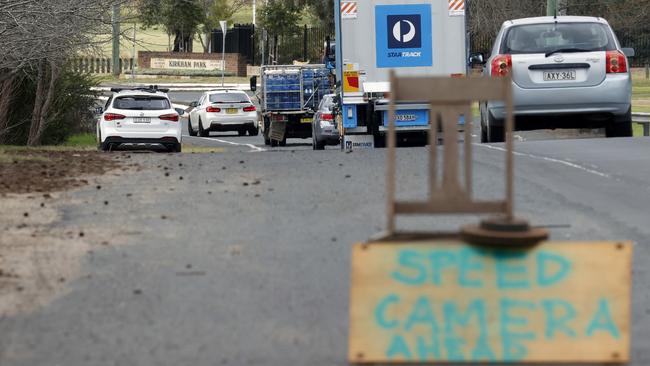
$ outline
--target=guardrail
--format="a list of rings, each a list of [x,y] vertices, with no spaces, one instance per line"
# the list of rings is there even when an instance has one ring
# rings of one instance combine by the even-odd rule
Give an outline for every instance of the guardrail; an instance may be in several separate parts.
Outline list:
[[[645,137],[650,137],[650,113],[633,113],[632,116],[632,122],[643,126],[643,132]]]

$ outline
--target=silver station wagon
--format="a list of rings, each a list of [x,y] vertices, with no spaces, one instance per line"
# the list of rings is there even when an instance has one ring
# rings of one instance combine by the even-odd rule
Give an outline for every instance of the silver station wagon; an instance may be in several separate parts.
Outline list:
[[[486,63],[481,55],[472,55],[470,62],[484,64],[486,72],[493,77],[511,76],[513,81],[513,95],[517,130],[553,129],[560,128],[605,128],[607,137],[621,137],[632,136],[631,109],[632,85],[628,57],[634,56],[634,49],[623,49],[607,21],[602,18],[563,16],[519,19],[505,22],[497,36],[491,55]],[[504,138],[504,124],[505,112],[503,102],[488,102],[481,105],[481,142],[502,142]]]

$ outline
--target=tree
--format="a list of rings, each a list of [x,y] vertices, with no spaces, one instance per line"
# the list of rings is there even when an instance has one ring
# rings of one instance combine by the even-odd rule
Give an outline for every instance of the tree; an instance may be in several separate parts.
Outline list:
[[[192,52],[194,35],[197,31],[200,25],[204,23],[206,16],[201,5],[201,0],[140,0],[139,7],[142,22],[145,27],[149,27],[157,25],[162,25],[165,29],[168,35],[174,36],[173,52]]]
[[[212,42],[212,34],[213,30],[219,27],[219,22],[223,20],[227,21],[230,24],[234,15],[243,8],[251,4],[253,0],[202,0],[202,7],[206,16],[199,35],[205,54],[211,50]],[[202,35],[205,35],[205,41],[203,40]]]
[[[0,90],[2,101],[0,105],[0,141],[5,138],[9,126],[11,111],[18,105],[30,105],[29,101],[14,97],[23,91],[21,88],[26,82],[36,86],[33,96],[33,103],[27,144],[33,146],[42,144],[44,134],[56,114],[61,111],[52,110],[58,91],[56,87],[63,68],[69,58],[83,51],[91,51],[97,47],[94,35],[104,33],[106,25],[110,23],[110,8],[120,0],[1,0],[0,5],[0,55],[0,82],[2,82]]]

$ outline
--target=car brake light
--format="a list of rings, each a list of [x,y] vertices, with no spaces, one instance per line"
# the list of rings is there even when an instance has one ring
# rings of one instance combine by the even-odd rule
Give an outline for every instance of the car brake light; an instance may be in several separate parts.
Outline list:
[[[179,115],[177,114],[167,114],[157,117],[161,120],[165,120],[167,121],[178,122],[179,120]]]
[[[256,111],[256,107],[254,106],[247,106],[249,107],[244,107],[243,110],[245,112],[254,112]]]
[[[110,113],[106,113],[104,116],[104,120],[107,121],[121,120],[126,118],[126,116],[118,114]]]
[[[512,55],[497,55],[493,60],[491,64],[491,75],[494,77],[503,77],[509,75],[512,68]]]
[[[209,107],[206,108],[206,112],[211,113],[217,113],[221,112],[221,108],[209,106]]]
[[[627,60],[625,56],[622,52],[616,50],[614,51],[608,51],[606,54],[606,73],[627,73],[628,69],[627,68]]]
[[[333,115],[334,114],[321,114],[321,120],[329,121],[333,121],[334,120]]]

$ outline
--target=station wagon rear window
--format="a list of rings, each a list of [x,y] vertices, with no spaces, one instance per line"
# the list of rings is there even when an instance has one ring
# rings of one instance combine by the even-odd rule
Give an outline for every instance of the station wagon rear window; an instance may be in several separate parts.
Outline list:
[[[590,51],[607,51],[616,50],[616,45],[613,34],[606,25],[599,23],[546,23],[515,26],[508,30],[501,47],[503,54],[535,54],[552,52],[561,49],[568,49]]]
[[[245,93],[221,93],[219,94],[211,94],[209,98],[211,103],[249,103],[249,99]]]
[[[115,109],[126,110],[166,110],[171,108],[170,103],[168,99],[159,97],[143,96],[123,96],[115,99],[113,106]]]

